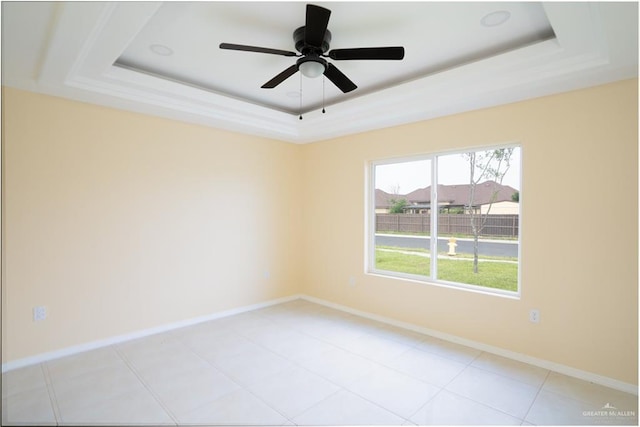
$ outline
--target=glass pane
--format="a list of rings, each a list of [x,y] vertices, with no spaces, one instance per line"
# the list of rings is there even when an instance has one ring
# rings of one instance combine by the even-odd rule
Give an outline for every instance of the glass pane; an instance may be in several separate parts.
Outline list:
[[[374,169],[375,197],[375,269],[430,277],[430,224],[431,160],[420,160],[399,163],[376,165]]]
[[[520,162],[520,149],[516,147],[438,156],[438,246],[437,279],[447,281],[514,291],[518,291],[518,274]]]

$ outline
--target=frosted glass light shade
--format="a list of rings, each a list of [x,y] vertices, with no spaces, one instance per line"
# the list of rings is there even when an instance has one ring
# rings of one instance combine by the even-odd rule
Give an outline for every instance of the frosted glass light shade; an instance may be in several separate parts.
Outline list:
[[[311,61],[307,61],[299,65],[299,71],[305,76],[310,78],[314,78],[319,76],[323,74],[325,70],[325,68],[323,64],[319,62]]]

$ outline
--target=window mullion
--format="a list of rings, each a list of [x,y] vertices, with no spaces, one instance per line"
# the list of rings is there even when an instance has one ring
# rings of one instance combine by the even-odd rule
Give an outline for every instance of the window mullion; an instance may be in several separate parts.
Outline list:
[[[431,278],[436,281],[438,276],[437,271],[438,241],[438,236],[437,232],[438,228],[438,194],[437,190],[438,184],[437,178],[438,174],[438,159],[435,155],[431,160],[431,193],[430,197],[431,201],[430,206],[431,223],[430,232],[430,250],[431,254],[430,263]]]

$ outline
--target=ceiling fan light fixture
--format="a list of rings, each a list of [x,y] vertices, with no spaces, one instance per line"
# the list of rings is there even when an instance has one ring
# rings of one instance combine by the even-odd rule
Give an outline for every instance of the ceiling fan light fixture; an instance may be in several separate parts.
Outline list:
[[[298,66],[299,71],[306,77],[310,78],[314,78],[318,77],[324,73],[326,69],[326,62],[324,62],[313,60],[308,60],[306,61],[302,61]]]

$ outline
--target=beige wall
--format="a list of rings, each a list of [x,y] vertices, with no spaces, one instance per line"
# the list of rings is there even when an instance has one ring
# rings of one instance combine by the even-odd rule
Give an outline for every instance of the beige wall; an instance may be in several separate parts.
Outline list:
[[[84,343],[294,294],[300,282],[299,256],[300,214],[298,204],[290,202],[301,193],[299,146],[4,88],[3,97],[3,197],[4,221],[3,362]],[[50,313],[46,322],[32,322],[32,306],[45,305]]]
[[[3,362],[300,292],[329,301],[631,383],[637,385],[637,259],[638,177],[637,80],[632,80],[591,89],[300,146],[89,105],[5,88],[3,95]],[[504,143],[522,143],[522,297],[518,300],[364,274],[366,165],[370,160]],[[46,322],[33,323],[30,310],[36,305],[46,305],[50,314]],[[548,206],[573,206],[565,222],[548,215]],[[542,321],[536,325],[527,321],[529,308],[539,308]],[[349,287],[349,277],[356,278],[356,287]],[[613,207],[600,201],[620,201]]]
[[[305,227],[305,269],[304,293],[354,308],[631,383],[637,385],[638,291],[637,261],[638,151],[637,80],[624,82],[317,143],[306,146],[303,153],[306,193],[304,217]],[[519,300],[365,274],[365,222],[364,193],[367,162],[376,159],[516,142],[522,144],[522,239],[521,296]],[[542,317],[539,325],[528,322],[528,310],[538,308]],[[566,220],[558,220],[558,210],[549,216],[549,206],[566,206]],[[349,276],[356,278],[356,287],[349,287]]]

